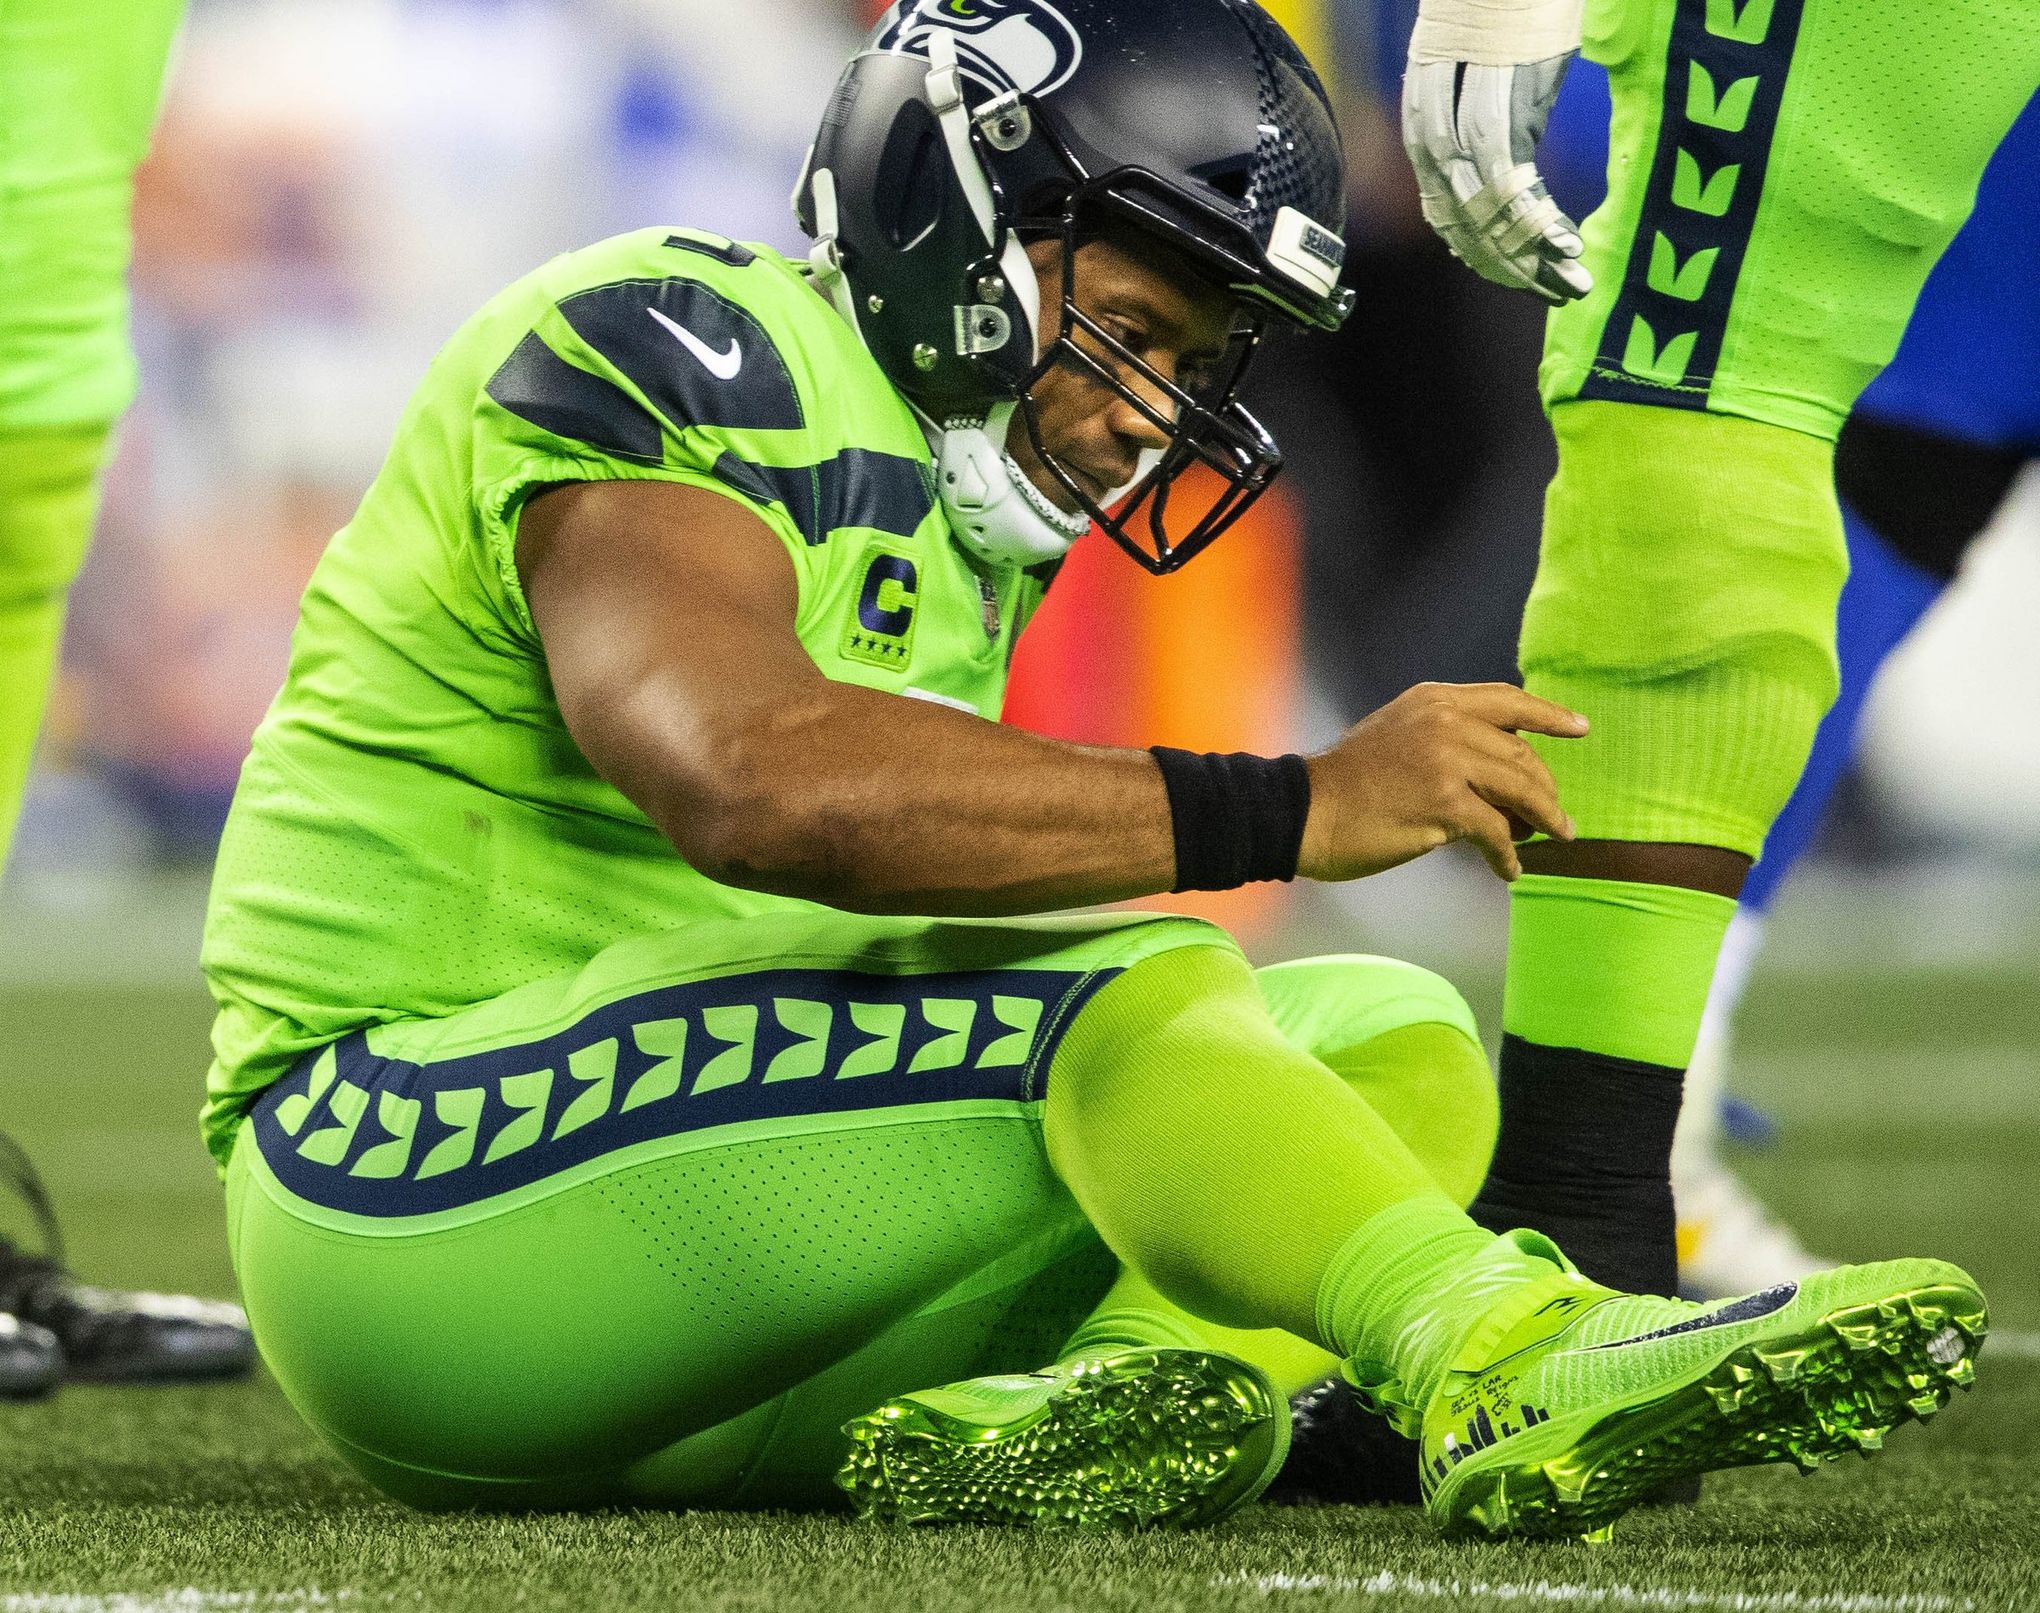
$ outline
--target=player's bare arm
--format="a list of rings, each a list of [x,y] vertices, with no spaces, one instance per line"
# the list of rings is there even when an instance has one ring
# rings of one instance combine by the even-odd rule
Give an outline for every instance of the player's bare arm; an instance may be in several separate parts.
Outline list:
[[[718,495],[659,483],[570,484],[535,498],[520,525],[519,560],[568,727],[597,769],[643,809],[691,863],[720,880],[860,911],[1006,915],[1166,892],[1176,876],[1163,778],[1148,752],[1061,743],[943,707],[823,678],[794,634],[795,578],[783,550],[756,519]],[[1312,877],[1344,880],[1390,868],[1455,839],[1471,840],[1503,878],[1519,871],[1513,839],[1532,830],[1561,837],[1571,832],[1546,770],[1512,728],[1566,736],[1585,730],[1578,716],[1505,685],[1462,687],[1421,685],[1372,715],[1311,764],[1313,799],[1301,868]]]
[[[783,549],[752,513],[713,493],[663,483],[571,484],[536,497],[522,518],[517,556],[566,720],[590,760],[652,819],[694,865],[721,881],[863,911],[988,915],[1033,912],[1168,891],[1177,878],[1164,777],[1148,752],[1062,744],[951,710],[824,678],[794,632],[798,581]],[[1381,871],[1456,839],[1470,840],[1504,879],[1520,871],[1513,840],[1534,831],[1562,838],[1571,832],[1545,768],[1513,729],[1568,736],[1585,730],[1576,715],[1510,688],[1427,685],[1390,704],[1315,761],[1301,872],[1336,880]],[[1120,357],[1096,354],[1123,384],[1109,388],[1079,362],[1058,366],[1034,385],[1035,432],[1014,421],[1008,446],[1041,493],[1064,509],[1079,501],[1048,466],[1052,458],[1092,497],[1107,501],[1168,438],[1148,415],[1168,410],[1167,396]],[[1077,254],[1081,302],[1113,340],[1164,381],[1196,383],[1224,354],[1228,300],[1185,273],[1102,239]],[[1032,249],[1047,307],[1060,300],[1060,255],[1045,244]]]
[[[795,572],[779,543],[753,516],[718,495],[678,486],[622,482],[564,486],[534,500],[520,523],[519,560],[566,722],[589,760],[652,819],[691,863],[717,880],[869,912],[1017,913],[1130,897],[1170,888],[1173,853],[1162,777],[1147,753],[1062,744],[938,705],[824,678],[794,634]]]

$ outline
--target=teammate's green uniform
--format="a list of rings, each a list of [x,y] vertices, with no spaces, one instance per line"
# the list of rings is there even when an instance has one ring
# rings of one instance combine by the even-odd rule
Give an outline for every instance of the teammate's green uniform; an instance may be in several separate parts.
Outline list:
[[[532,492],[561,481],[651,477],[714,490],[756,512],[794,559],[800,641],[828,676],[997,715],[1012,643],[1045,586],[1038,575],[977,565],[948,534],[921,429],[849,328],[786,260],[711,237],[656,228],[560,258],[497,297],[441,353],[403,418],[387,465],[310,582],[287,684],[256,738],[221,849],[204,957],[220,1011],[205,1131],[227,1177],[238,1268],[266,1355],[299,1409],[378,1483],[419,1501],[708,1497],[782,1505],[826,1499],[844,1418],[908,1387],[1044,1362],[1111,1284],[1116,1266],[1043,1153],[1047,1069],[1076,1010],[1143,957],[1231,943],[1194,920],[1114,917],[990,924],[866,918],[709,882],[588,765],[564,729],[512,560],[517,511]],[[1390,961],[1342,959],[1274,971],[1260,994],[1286,1034],[1337,1063],[1462,1198],[1477,1184],[1494,1119],[1471,1016],[1442,980]],[[1326,1365],[1291,1339],[1276,1355]]]
[[[11,0],[0,8],[0,691],[0,862],[5,860],[56,658],[68,587],[83,560],[96,512],[97,480],[109,433],[134,392],[134,361],[127,341],[127,272],[133,173],[145,153],[182,0]]]
[[[1848,564],[1832,472],[1832,442],[1861,389],[1892,356],[1925,278],[1969,211],[1987,158],[2040,83],[2040,8],[2019,0],[1589,0],[1584,49],[1610,71],[1609,195],[1582,229],[1593,292],[1551,314],[1540,380],[1560,450],[1518,656],[1529,690],[1587,714],[1593,731],[1580,742],[1537,742],[1582,839],[1715,848],[1753,858],[1799,777],[1837,683],[1833,624]],[[1673,1253],[1668,1162],[1680,1073],[1689,1063],[1732,899],[1713,890],[1534,874],[1513,887],[1502,1079],[1505,1109],[1524,1118],[1522,1136],[1505,1127],[1483,1217],[1550,1231],[1586,1269],[1633,1288],[1670,1287]],[[1648,1185],[1649,1204],[1576,1188],[1566,1159],[1609,1150],[1528,1117],[1597,1110],[1623,1139],[1627,1180]],[[1736,864],[1710,860],[1726,884]]]
[[[1613,97],[1608,198],[1583,227],[1594,291],[1552,314],[1540,382],[1561,441],[1560,475],[1551,493],[1541,574],[1526,615],[1522,661],[1533,687],[1594,717],[1595,733],[1578,745],[1541,745],[1584,836],[1719,845],[1753,855],[1798,775],[1815,725],[1834,693],[1833,613],[1847,562],[1833,499],[1830,446],[1857,395],[1894,352],[1925,277],[1967,214],[1989,154],[2040,84],[2040,12],[2023,0],[1596,0],[1588,7],[1586,52],[1608,66]]]

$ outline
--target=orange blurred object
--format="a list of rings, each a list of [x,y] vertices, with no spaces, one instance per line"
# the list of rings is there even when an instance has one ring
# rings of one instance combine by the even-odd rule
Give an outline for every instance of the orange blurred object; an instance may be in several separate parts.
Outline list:
[[[1007,723],[1082,743],[1139,747],[1160,744],[1188,749],[1280,753],[1292,744],[1300,695],[1300,525],[1295,506],[1279,488],[1263,496],[1239,522],[1177,573],[1152,577],[1096,530],[1075,545],[1016,652],[1004,713]],[[1244,934],[1265,929],[1279,918],[1289,887],[1261,884],[1230,892],[1174,894],[1143,904],[1196,913]],[[1184,502],[1194,508],[1207,493],[1194,474],[1183,481]]]

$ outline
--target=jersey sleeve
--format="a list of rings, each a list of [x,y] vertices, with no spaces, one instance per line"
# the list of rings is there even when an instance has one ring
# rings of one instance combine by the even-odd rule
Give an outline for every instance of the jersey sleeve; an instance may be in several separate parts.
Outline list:
[[[473,420],[474,505],[485,542],[520,626],[532,628],[514,563],[515,521],[526,498],[545,486],[569,481],[654,480],[700,487],[743,504],[779,536],[793,558],[805,597],[811,543],[796,514],[800,503],[770,466],[813,458],[798,451],[809,415],[798,384],[799,338],[766,282],[755,299],[744,295],[753,255],[729,243],[670,237],[673,273],[629,272],[545,298],[524,311],[523,333],[480,390]],[[706,274],[689,273],[689,262],[706,258]]]

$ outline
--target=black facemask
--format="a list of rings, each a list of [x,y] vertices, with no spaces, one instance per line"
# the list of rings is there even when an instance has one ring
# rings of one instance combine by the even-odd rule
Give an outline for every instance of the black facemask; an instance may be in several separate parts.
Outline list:
[[[1034,404],[1024,388],[1018,407],[1038,459],[1095,523],[1146,570],[1158,575],[1177,570],[1236,522],[1271,483],[1282,465],[1281,453],[1263,426],[1237,400],[1238,390],[1264,329],[1258,313],[1247,313],[1211,378],[1190,389],[1161,375],[1076,304],[1075,257],[1080,238],[1074,203],[1059,222],[1064,265],[1058,322],[1025,386],[1029,388],[1055,367],[1068,368],[1112,392],[1171,440],[1157,462],[1109,509],[1103,507],[1045,445]],[[1177,509],[1176,480],[1200,465],[1218,480],[1216,489],[1200,489],[1190,514]],[[1174,409],[1173,420],[1159,411],[1151,398],[1164,397]],[[1145,396],[1126,383],[1130,374],[1152,390]]]

